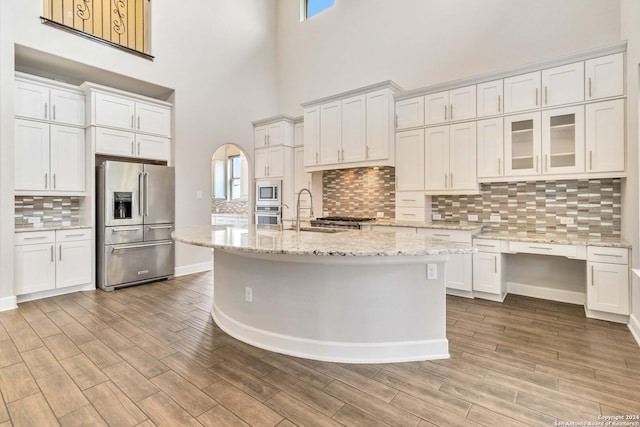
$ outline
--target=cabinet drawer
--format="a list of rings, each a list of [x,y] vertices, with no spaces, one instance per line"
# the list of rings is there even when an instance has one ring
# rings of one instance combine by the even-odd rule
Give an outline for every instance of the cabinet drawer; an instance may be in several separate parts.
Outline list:
[[[21,232],[15,233],[15,237],[14,242],[15,245],[27,245],[31,244],[52,243],[55,241],[55,231],[35,231],[33,232]]]
[[[406,233],[415,234],[416,232],[416,228],[412,227],[391,226],[373,225],[375,226],[371,226],[371,230],[374,231],[390,232],[401,233]]]
[[[457,243],[472,244],[472,234],[468,231],[458,230],[436,229],[432,229],[418,228],[418,234],[422,234],[426,235],[430,237]]]
[[[586,259],[585,246],[540,243],[520,242],[515,242],[509,242],[509,252],[516,253],[525,253],[546,255],[559,256],[576,259]]]
[[[587,257],[588,261],[597,262],[617,264],[628,264],[628,249],[624,248],[596,247],[589,246],[587,249]]]
[[[395,204],[399,207],[425,207],[425,197],[424,192],[410,192],[396,192],[396,199]]]
[[[396,207],[396,221],[404,221],[425,222],[425,211],[424,207]]]
[[[506,241],[500,240],[473,239],[473,246],[477,248],[479,252],[498,253],[502,252],[503,244],[506,246]]]
[[[57,243],[73,241],[90,240],[91,238],[91,229],[88,228],[86,229],[57,230],[55,235]]]

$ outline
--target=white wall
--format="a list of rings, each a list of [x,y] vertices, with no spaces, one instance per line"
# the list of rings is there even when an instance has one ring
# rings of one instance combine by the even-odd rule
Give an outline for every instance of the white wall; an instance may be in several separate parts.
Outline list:
[[[42,0],[1,0],[0,8],[0,198],[0,298],[13,294],[13,235],[13,90],[14,46],[18,44],[63,58],[169,88],[175,89],[175,123],[174,130],[176,181],[176,225],[180,226],[210,223],[210,172],[211,158],[217,147],[229,141],[244,148],[247,153],[253,153],[253,132],[251,121],[276,114],[275,23],[275,5],[272,0],[202,0],[185,5],[180,2],[152,2],[152,50],[155,60],[150,61],[41,24],[39,18],[42,14]],[[179,244],[176,255],[177,267],[210,261],[211,251]],[[198,189],[204,192],[202,199],[195,199]]]
[[[390,79],[406,89],[413,89],[537,61],[618,41],[620,36],[620,1],[584,0],[444,0],[436,1],[414,0],[337,0],[335,6],[305,22],[299,23],[299,0],[278,0],[278,76],[280,113],[301,115],[300,103]]]
[[[640,210],[638,194],[639,190],[639,171],[640,167],[639,150],[639,127],[640,77],[640,27],[637,23],[640,16],[640,3],[636,0],[621,0],[621,39],[628,39],[627,54],[627,123],[627,162],[629,174],[623,189],[623,235],[633,244],[632,261],[634,268],[640,268],[640,249],[639,232]],[[640,323],[640,281],[637,276],[632,275],[631,302],[632,316]]]

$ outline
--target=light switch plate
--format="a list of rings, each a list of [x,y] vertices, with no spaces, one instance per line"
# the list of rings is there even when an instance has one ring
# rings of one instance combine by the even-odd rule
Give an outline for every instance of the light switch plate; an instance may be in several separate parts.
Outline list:
[[[427,264],[427,280],[433,280],[437,279],[437,264]]]
[[[563,225],[573,225],[574,223],[574,218],[570,217],[558,217],[559,223]]]

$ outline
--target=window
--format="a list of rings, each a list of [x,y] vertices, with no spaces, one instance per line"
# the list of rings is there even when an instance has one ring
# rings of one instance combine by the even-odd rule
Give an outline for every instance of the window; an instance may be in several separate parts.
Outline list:
[[[41,18],[44,23],[114,46],[150,59],[154,58],[150,54],[150,39],[149,16],[150,0],[44,0],[44,12]]]
[[[301,0],[301,21],[308,19],[327,9],[335,5],[335,0]]]
[[[229,176],[231,199],[238,199],[242,196],[241,189],[242,191],[241,184],[242,173],[241,160],[240,155],[237,155],[228,157],[229,165],[230,178]]]

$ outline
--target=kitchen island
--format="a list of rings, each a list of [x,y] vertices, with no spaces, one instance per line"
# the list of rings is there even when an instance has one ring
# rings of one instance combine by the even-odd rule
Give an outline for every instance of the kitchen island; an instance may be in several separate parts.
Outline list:
[[[448,342],[446,338],[444,265],[448,257],[475,252],[471,247],[421,236],[369,231],[303,231],[263,229],[254,227],[194,226],[176,230],[172,235],[177,242],[214,248],[214,294],[212,317],[221,329],[238,339],[261,348],[300,357],[334,362],[373,363],[424,360],[448,357]]]

